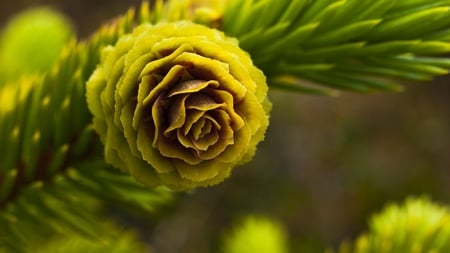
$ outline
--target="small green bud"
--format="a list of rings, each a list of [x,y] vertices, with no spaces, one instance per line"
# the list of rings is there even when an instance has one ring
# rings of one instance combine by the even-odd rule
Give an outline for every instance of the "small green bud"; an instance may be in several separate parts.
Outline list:
[[[227,234],[223,243],[223,253],[284,253],[288,253],[288,237],[286,232],[282,226],[277,221],[262,217],[250,216],[245,219],[229,234]]]
[[[0,83],[8,80],[15,79],[22,75],[37,73],[49,69],[59,55],[62,48],[74,34],[73,29],[69,21],[60,13],[52,9],[44,7],[27,10],[19,14],[6,24],[0,35]]]

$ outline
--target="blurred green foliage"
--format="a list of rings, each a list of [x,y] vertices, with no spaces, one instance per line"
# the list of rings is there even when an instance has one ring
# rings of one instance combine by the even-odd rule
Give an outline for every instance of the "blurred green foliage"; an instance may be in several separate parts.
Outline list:
[[[0,36],[0,83],[18,78],[22,75],[39,73],[50,68],[55,61],[64,46],[68,43],[69,39],[74,37],[74,31],[71,22],[61,13],[50,8],[44,7],[30,9],[22,12],[9,21],[2,30]]]
[[[344,253],[350,252],[359,253],[368,253],[372,252],[381,253],[444,253],[450,251],[450,211],[447,206],[442,206],[432,202],[427,198],[423,197],[419,198],[410,197],[402,204],[390,204],[380,213],[373,216],[370,222],[368,233],[359,237],[356,241],[354,246],[343,244],[339,252]]]
[[[245,217],[239,224],[237,224],[233,231],[228,232],[225,237],[223,244],[223,253],[240,253],[244,252],[249,253],[288,253],[288,240],[287,235],[282,225],[275,221],[268,218],[253,216]]]
[[[62,236],[48,240],[39,248],[29,249],[29,252],[42,253],[47,253],[51,252],[58,253],[106,253],[104,252],[113,253],[149,253],[149,249],[139,240],[134,232],[126,231],[122,231],[115,226],[109,225],[103,225],[105,230],[112,230],[117,234],[112,238],[100,238],[96,240],[92,240],[78,235]]]

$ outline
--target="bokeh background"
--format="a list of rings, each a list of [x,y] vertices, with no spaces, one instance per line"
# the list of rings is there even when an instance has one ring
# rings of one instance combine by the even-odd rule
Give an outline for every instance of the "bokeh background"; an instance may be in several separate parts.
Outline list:
[[[343,240],[352,239],[366,228],[368,217],[391,201],[401,202],[409,195],[426,195],[441,203],[450,204],[450,76],[445,76],[425,84],[407,84],[404,92],[398,93],[361,94],[343,93],[338,97],[322,97],[271,90],[270,94],[273,104],[271,123],[264,142],[260,146],[254,161],[235,170],[232,178],[217,186],[179,195],[176,202],[151,217],[122,217],[124,226],[139,225],[143,238],[151,244],[156,253],[204,253],[217,251],[223,234],[241,217],[250,214],[261,214],[282,221],[289,234],[292,252],[308,252],[339,244]],[[132,6],[137,6],[141,1],[97,0],[3,0],[0,9],[0,28],[11,17],[20,11],[33,6],[51,6],[61,11],[70,18],[80,39],[86,38],[101,25]]]

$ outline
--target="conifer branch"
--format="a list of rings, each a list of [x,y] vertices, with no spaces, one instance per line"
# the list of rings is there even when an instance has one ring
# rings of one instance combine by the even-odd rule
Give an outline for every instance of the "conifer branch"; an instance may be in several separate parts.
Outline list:
[[[304,0],[285,1],[267,0],[256,1],[248,0],[241,1],[232,0],[225,10],[223,20],[223,30],[228,34],[237,37],[241,42],[241,46],[251,54],[257,66],[261,68],[268,77],[270,86],[283,88],[287,90],[322,94],[335,94],[328,89],[341,89],[362,92],[370,92],[382,90],[395,91],[401,90],[403,81],[429,81],[435,76],[449,74],[450,58],[438,56],[450,52],[449,28],[450,24],[450,1],[398,1],[325,0],[312,1]]]
[[[391,253],[408,252],[431,252],[442,253],[450,251],[450,212],[449,207],[434,203],[425,197],[410,197],[402,204],[389,204],[381,213],[374,215],[370,221],[369,230],[366,234],[360,236],[353,245],[348,243],[343,243],[338,252],[341,253],[354,253],[377,252]]]

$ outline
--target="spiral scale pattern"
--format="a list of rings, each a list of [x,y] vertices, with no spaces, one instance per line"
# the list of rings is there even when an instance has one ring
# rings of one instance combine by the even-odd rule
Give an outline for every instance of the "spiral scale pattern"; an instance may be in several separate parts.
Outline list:
[[[257,145],[263,138],[268,125],[268,116],[271,106],[267,96],[267,87],[265,77],[253,64],[248,54],[239,48],[237,40],[227,37],[220,31],[186,21],[171,22],[154,25],[146,24],[136,27],[134,32],[121,38],[115,46],[108,46],[104,50],[100,64],[87,83],[87,99],[89,108],[94,116],[93,123],[105,146],[105,159],[112,165],[130,173],[144,184],[154,186],[163,184],[175,190],[186,190],[201,186],[208,186],[220,182],[230,175],[232,168],[249,160],[253,157]]]

